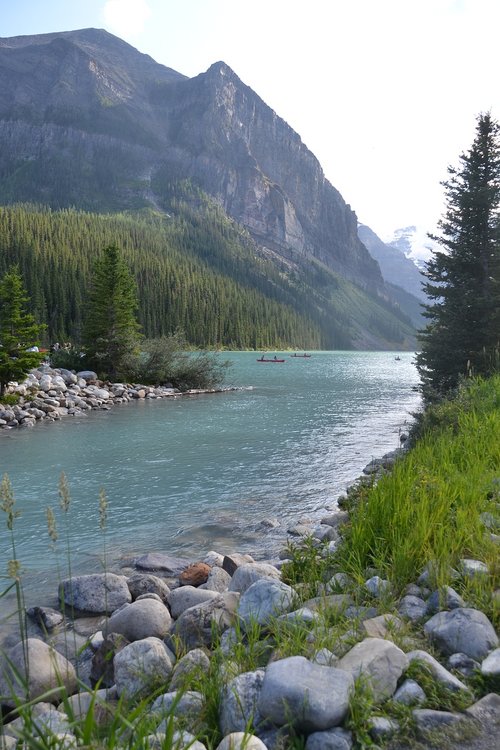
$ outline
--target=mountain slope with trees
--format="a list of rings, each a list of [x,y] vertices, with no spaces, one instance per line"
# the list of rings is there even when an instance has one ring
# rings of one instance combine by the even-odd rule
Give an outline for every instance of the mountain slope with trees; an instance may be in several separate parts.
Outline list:
[[[59,211],[26,205],[0,208],[0,274],[18,263],[32,300],[33,310],[39,320],[47,325],[47,341],[65,340],[80,341],[82,336],[83,311],[87,303],[92,267],[103,248],[115,244],[122,249],[124,260],[138,283],[139,321],[146,337],[164,336],[181,329],[190,343],[199,346],[254,349],[288,347],[311,348],[408,348],[414,343],[412,325],[397,305],[358,287],[316,262],[303,265],[289,261],[279,265],[262,253],[248,233],[228,219],[220,208],[196,190],[199,206],[194,208],[193,189],[185,184],[170,197],[176,214],[147,211],[130,214],[95,214],[66,209]],[[192,196],[190,203],[183,200],[185,195]]]
[[[158,63],[102,29],[85,30],[0,39],[0,205],[35,203],[53,210],[76,209],[93,214],[115,214],[141,225],[130,232],[137,237],[145,232],[144,210],[156,215],[154,232],[167,233],[170,245],[185,257],[176,261],[181,266],[203,262],[203,279],[185,288],[186,273],[180,271],[184,285],[174,301],[171,282],[150,281],[147,271],[137,280],[141,294],[163,294],[163,310],[159,300],[141,301],[141,324],[155,335],[180,324],[193,343],[263,347],[289,345],[335,348],[406,348],[415,345],[410,324],[356,232],[356,215],[324,176],[319,162],[290,127],[222,62],[191,79]],[[86,286],[80,281],[71,280],[71,300],[56,298],[53,288],[25,265],[27,287],[49,328],[50,336],[77,335],[80,328],[78,308]],[[98,231],[91,243],[94,249],[122,243],[121,237]],[[61,259],[49,263],[66,264],[64,245]],[[252,338],[241,329],[255,327]],[[159,231],[159,213],[167,220]],[[131,264],[140,267],[145,261],[137,259]],[[207,201],[213,204],[208,218]]]

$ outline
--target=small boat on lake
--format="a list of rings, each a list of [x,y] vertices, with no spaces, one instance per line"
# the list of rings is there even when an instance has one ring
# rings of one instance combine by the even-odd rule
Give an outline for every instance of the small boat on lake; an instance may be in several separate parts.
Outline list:
[[[294,352],[291,356],[291,357],[296,358],[309,358],[313,355],[306,353],[301,354],[295,353]]]
[[[258,357],[257,362],[262,362],[271,363],[269,362],[276,363],[284,363],[286,359],[278,358],[275,356],[272,358],[265,358],[263,354],[259,359]]]

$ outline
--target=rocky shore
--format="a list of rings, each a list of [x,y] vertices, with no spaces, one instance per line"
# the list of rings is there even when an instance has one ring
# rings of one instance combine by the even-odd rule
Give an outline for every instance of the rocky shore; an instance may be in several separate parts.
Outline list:
[[[212,750],[197,738],[206,736],[207,691],[200,687],[217,662],[218,728],[223,738],[216,750],[282,750],[292,746],[293,737],[302,736],[306,750],[346,750],[361,746],[349,718],[352,695],[368,689],[370,698],[365,710],[370,742],[395,747],[497,749],[500,730],[500,651],[498,634],[485,613],[470,606],[451,586],[436,588],[431,562],[398,597],[377,570],[369,570],[364,581],[351,581],[345,571],[331,567],[311,595],[301,584],[290,585],[281,580],[292,548],[288,545],[276,560],[260,560],[238,553],[224,555],[211,551],[195,562],[160,552],[137,556],[127,569],[74,577],[59,582],[59,608],[35,607],[28,610],[28,639],[23,643],[11,638],[4,645],[0,682],[4,716],[21,698],[34,701],[36,732],[57,738],[58,747],[75,748],[79,742],[75,726],[93,705],[94,717],[105,729],[121,702],[144,700],[150,729],[144,747],[161,748],[172,720],[177,749]],[[321,556],[328,556],[341,539],[350,514],[339,507],[315,524],[304,523],[289,531]],[[0,745],[10,749],[24,734],[22,716],[5,723]],[[456,577],[488,576],[490,572],[481,561],[462,559]],[[365,476],[386,470],[398,456],[390,455],[365,467]],[[400,721],[386,716],[387,701],[399,707]],[[477,681],[493,687],[477,700]],[[30,671],[25,670],[25,653],[29,655]],[[248,668],[258,650],[258,663]],[[20,688],[17,674],[25,678]]]
[[[225,392],[238,389],[234,387],[224,387],[203,390],[195,389],[182,392],[175,388],[166,386],[148,386],[139,384],[111,383],[99,380],[96,373],[92,371],[73,372],[65,369],[53,368],[48,365],[43,365],[31,372],[23,383],[13,383],[8,386],[6,393],[19,396],[18,402],[15,406],[0,405],[0,428],[7,429],[18,427],[29,428],[43,420],[55,421],[67,416],[80,416],[91,410],[110,410],[114,405],[142,399],[153,399],[174,398],[209,393]]]

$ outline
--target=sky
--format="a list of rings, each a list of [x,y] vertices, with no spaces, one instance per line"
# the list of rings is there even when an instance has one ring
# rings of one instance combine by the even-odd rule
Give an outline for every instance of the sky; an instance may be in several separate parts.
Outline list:
[[[42,0],[0,0],[0,37],[5,37],[94,27],[106,29],[163,64],[191,77],[205,71],[212,63],[222,60],[296,131],[321,164],[326,176],[364,223],[387,242],[395,229],[416,224],[422,243],[428,231],[434,231],[445,206],[441,181],[447,178],[447,166],[458,166],[458,158],[473,142],[477,115],[487,110],[500,119],[499,0],[251,0]]]

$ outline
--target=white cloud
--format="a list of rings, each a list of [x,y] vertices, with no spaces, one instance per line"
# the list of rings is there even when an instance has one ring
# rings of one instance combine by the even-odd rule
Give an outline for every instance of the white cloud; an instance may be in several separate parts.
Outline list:
[[[143,32],[145,27],[146,22],[151,15],[151,10],[147,0],[107,0],[102,10],[102,17],[107,28],[114,33],[123,38],[132,38]]]

